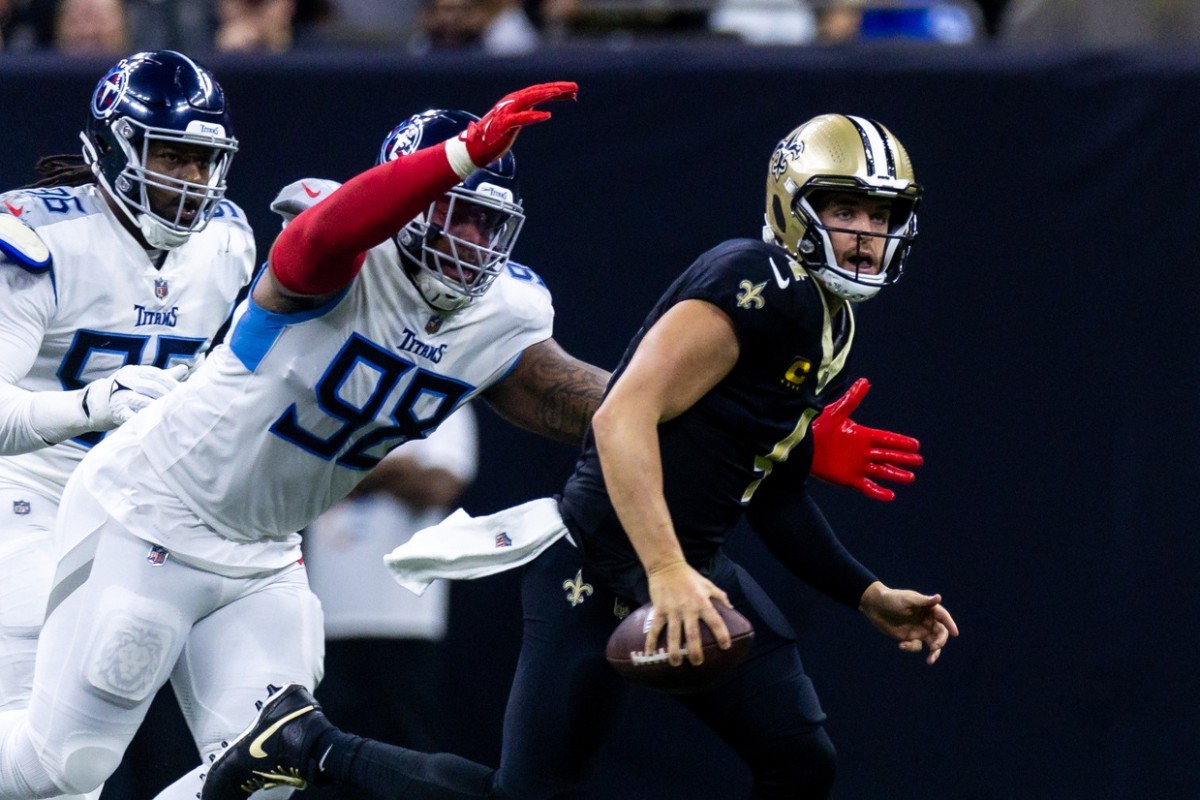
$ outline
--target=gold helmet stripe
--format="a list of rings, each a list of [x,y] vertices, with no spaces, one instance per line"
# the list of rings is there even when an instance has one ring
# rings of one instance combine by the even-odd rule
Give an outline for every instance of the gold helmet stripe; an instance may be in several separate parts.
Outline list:
[[[848,119],[854,124],[862,140],[867,163],[868,171],[872,177],[879,177],[896,178],[896,168],[895,157],[887,135],[877,123],[861,117],[846,115]]]

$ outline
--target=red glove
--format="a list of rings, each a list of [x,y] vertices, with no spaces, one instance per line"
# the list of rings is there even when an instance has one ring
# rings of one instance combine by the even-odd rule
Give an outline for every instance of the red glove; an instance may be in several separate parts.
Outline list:
[[[550,118],[550,111],[532,110],[539,104],[558,99],[576,99],[578,86],[573,82],[553,82],[530,86],[507,95],[478,121],[471,123],[456,139],[465,146],[465,154],[471,165],[463,164],[451,142],[447,142],[447,154],[455,171],[464,178],[476,169],[493,162],[508,152],[521,128]]]
[[[873,478],[908,484],[915,479],[914,473],[905,467],[918,467],[924,462],[918,452],[920,445],[916,439],[895,433],[861,426],[849,419],[849,415],[857,408],[869,389],[869,381],[860,377],[844,395],[826,407],[810,426],[814,444],[814,453],[811,474],[828,482],[854,488],[870,498],[890,502],[895,496],[894,492],[877,484]]]

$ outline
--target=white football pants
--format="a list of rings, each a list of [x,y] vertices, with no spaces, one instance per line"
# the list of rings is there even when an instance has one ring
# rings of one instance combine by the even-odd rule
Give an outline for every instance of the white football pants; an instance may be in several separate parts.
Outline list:
[[[88,492],[68,490],[69,521],[91,531],[74,550],[61,556],[57,585],[70,585],[69,566],[83,566],[73,575],[87,580],[51,609],[41,635],[28,711],[0,713],[0,800],[32,800],[95,790],[112,774],[146,713],[155,693],[169,678],[203,762],[254,720],[255,701],[267,698],[267,686],[296,681],[315,688],[323,672],[323,633],[320,607],[300,563],[247,578],[224,577],[155,553],[152,546],[109,518]],[[79,557],[94,547],[91,561]]]
[[[58,501],[25,488],[0,487],[0,712],[28,708],[32,689],[35,655],[55,568],[54,525],[58,507]],[[100,788],[85,795],[58,795],[58,800],[94,800],[99,796]]]

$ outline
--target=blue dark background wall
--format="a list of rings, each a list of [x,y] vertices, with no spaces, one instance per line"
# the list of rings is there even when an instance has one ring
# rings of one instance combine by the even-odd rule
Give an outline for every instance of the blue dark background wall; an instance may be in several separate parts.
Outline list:
[[[248,211],[264,254],[278,225],[266,207],[280,185],[308,175],[344,180],[371,163],[382,135],[413,110],[445,105],[483,111],[503,93],[533,81],[573,78],[582,85],[578,104],[557,106],[553,122],[524,132],[517,146],[529,218],[517,255],[540,273],[556,296],[558,340],[573,353],[611,368],[660,290],[700,252],[726,237],[758,235],[766,164],[774,143],[800,121],[830,110],[882,120],[907,145],[927,193],[910,270],[899,284],[861,308],[856,371],[874,382],[858,421],[918,435],[928,462],[894,504],[874,504],[843,489],[817,487],[824,507],[848,546],[889,584],[942,592],[963,632],[933,669],[900,652],[854,613],[814,593],[785,574],[744,531],[732,546],[792,617],[842,759],[836,798],[1190,798],[1200,796],[1200,637],[1196,626],[1200,428],[1196,421],[1200,215],[1200,55],[1181,53],[1092,54],[905,49],[758,51],[554,52],[521,61],[450,61],[316,56],[212,63],[231,98],[241,145],[229,194]],[[449,649],[455,692],[446,699],[449,750],[493,763],[520,630],[515,575],[455,586]],[[748,777],[711,736],[661,697],[640,692],[605,755],[599,797],[739,797]],[[37,155],[76,150],[90,89],[107,64],[0,60],[0,186],[29,182]],[[484,414],[482,474],[464,503],[476,514],[556,491],[573,463],[572,449],[540,441]],[[160,745],[137,769],[165,771],[172,754]]]

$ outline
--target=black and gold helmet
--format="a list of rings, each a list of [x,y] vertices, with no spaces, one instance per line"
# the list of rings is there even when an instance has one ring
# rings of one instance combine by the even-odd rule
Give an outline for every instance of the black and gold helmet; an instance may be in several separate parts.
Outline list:
[[[881,287],[895,282],[899,277],[917,231],[916,209],[922,194],[905,148],[885,126],[862,117],[831,114],[816,117],[796,128],[777,145],[771,157],[767,182],[765,239],[781,245],[833,293],[854,302],[873,297]],[[875,198],[890,198],[892,202],[887,234],[877,234],[886,239],[879,271],[871,274],[839,265],[829,235],[829,229],[820,222],[813,196],[828,191],[859,193]]]

